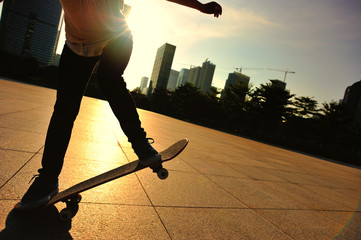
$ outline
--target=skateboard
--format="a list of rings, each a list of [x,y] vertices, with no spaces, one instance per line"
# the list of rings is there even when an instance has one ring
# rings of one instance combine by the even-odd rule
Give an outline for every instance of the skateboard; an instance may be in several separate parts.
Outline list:
[[[66,204],[66,208],[62,209],[59,214],[60,220],[65,221],[69,220],[75,216],[78,211],[79,207],[79,203],[82,197],[81,197],[80,193],[103,184],[121,177],[131,174],[148,167],[152,169],[157,174],[159,178],[164,180],[168,177],[168,173],[167,169],[163,168],[162,163],[170,160],[174,158],[180,154],[188,144],[188,139],[185,138],[178,141],[166,149],[159,153],[161,157],[160,160],[157,158],[146,160],[146,164],[144,164],[138,160],[133,161],[114,169],[96,176],[84,181],[77,184],[57,194],[45,205],[43,207],[51,206],[61,201]]]

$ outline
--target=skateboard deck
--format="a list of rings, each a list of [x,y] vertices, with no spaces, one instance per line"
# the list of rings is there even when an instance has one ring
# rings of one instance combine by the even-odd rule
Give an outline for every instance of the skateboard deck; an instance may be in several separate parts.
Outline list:
[[[44,207],[53,205],[61,201],[66,203],[67,207],[61,211],[59,216],[61,220],[68,220],[75,216],[78,210],[78,204],[81,200],[81,196],[80,193],[95,187],[116,179],[149,167],[153,168],[153,171],[157,173],[160,179],[166,179],[168,176],[168,172],[164,167],[163,169],[162,163],[170,160],[174,158],[179,155],[188,144],[188,139],[185,138],[178,141],[166,149],[160,152],[161,160],[157,159],[147,161],[147,164],[143,164],[138,160],[133,161],[114,169],[96,176],[84,181],[77,184],[65,190],[60,192],[53,197]]]

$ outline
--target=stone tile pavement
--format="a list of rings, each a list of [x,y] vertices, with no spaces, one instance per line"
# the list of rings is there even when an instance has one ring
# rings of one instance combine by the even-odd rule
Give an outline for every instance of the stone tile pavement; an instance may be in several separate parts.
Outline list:
[[[155,148],[162,150],[177,140],[186,137],[191,141],[180,156],[165,165],[170,173],[168,180],[161,181],[148,168],[85,192],[78,213],[71,221],[63,223],[58,220],[57,213],[64,207],[63,203],[35,212],[25,214],[14,211],[13,206],[22,196],[29,186],[29,181],[40,165],[46,132],[56,95],[54,90],[7,80],[2,78],[0,82],[0,239],[361,239],[361,210],[360,206],[361,180],[361,169],[351,167],[206,128],[147,111],[139,110],[143,124],[149,135],[155,139]],[[60,181],[61,190],[108,170],[137,159],[106,102],[85,97],[82,104],[81,111],[75,125]]]

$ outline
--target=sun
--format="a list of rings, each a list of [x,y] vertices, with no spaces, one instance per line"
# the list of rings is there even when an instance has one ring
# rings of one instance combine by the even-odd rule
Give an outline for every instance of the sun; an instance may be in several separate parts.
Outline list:
[[[129,26],[132,33],[134,37],[134,42],[138,45],[152,45],[159,42],[159,39],[163,39],[165,35],[164,24],[166,20],[166,17],[161,10],[161,7],[157,1],[151,0],[145,1],[130,1],[129,4],[131,6],[131,10],[127,20]]]

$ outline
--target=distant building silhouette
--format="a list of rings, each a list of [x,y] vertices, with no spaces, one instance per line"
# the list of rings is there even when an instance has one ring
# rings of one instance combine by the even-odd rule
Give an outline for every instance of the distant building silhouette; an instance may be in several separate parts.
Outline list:
[[[41,65],[49,65],[52,61],[56,53],[56,49],[60,33],[62,20],[62,8],[59,1],[30,0],[4,0],[0,26],[0,48],[17,55],[34,57]]]
[[[201,67],[199,66],[196,67],[194,66],[190,68],[188,76],[187,81],[188,82],[196,86],[199,86],[199,80],[201,71]]]
[[[187,80],[187,82],[191,83],[197,87],[200,88],[202,92],[206,93],[210,90],[214,74],[215,69],[215,65],[212,63],[207,59],[202,65],[202,67],[199,66],[190,68]]]
[[[208,58],[202,65],[201,74],[200,72],[199,86],[202,92],[207,93],[210,91],[211,86],[215,70],[216,65],[215,65],[209,61],[208,62]]]
[[[145,92],[147,88],[149,78],[147,77],[142,77],[140,85],[140,89],[141,93],[145,93],[143,94],[147,93]]]
[[[163,45],[157,50],[157,52],[152,73],[151,78],[150,78],[152,82],[152,93],[156,88],[159,89],[166,89],[167,87],[169,77],[173,60],[176,48],[176,46],[167,43]]]
[[[154,81],[150,80],[149,86],[146,91],[148,93],[145,95],[150,96],[151,96],[151,95],[153,92],[153,82]]]
[[[346,88],[343,100],[343,104],[345,104],[351,116],[353,124],[354,123],[361,123],[361,80]]]
[[[247,86],[249,85],[250,77],[243,74],[239,72],[232,72],[234,73],[229,73],[228,77],[226,81],[224,89],[228,89],[230,87],[234,85],[242,85]],[[222,91],[221,97],[224,97],[224,91]]]
[[[271,80],[270,78],[270,80],[272,84],[272,86],[280,87],[281,89],[285,90],[286,88],[286,82],[276,79]]]
[[[185,84],[187,81],[189,73],[190,70],[188,69],[182,68],[178,76],[177,82],[176,84],[176,88],[177,88],[181,86],[185,85]]]
[[[237,72],[232,72],[234,73],[229,73],[228,77],[225,84],[225,89],[228,88],[233,85],[243,85],[248,86],[250,79],[250,77],[241,73]]]
[[[170,75],[168,81],[167,89],[173,91],[177,88],[177,82],[179,74],[179,72],[175,70],[171,69]]]

